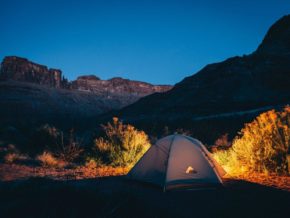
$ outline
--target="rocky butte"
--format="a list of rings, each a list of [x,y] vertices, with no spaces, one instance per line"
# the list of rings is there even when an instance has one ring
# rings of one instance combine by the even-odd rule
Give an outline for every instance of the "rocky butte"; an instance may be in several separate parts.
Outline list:
[[[11,126],[25,128],[30,128],[47,123],[61,127],[68,128],[83,126],[85,128],[96,125],[96,117],[100,114],[110,111],[120,109],[139,100],[141,97],[149,95],[156,92],[164,92],[172,88],[172,86],[158,86],[147,83],[118,78],[113,78],[109,80],[102,80],[93,75],[79,77],[74,81],[69,81],[64,78],[60,70],[50,69],[45,66],[34,63],[24,58],[13,56],[5,57],[1,65],[0,74],[0,118],[2,126]]]
[[[52,87],[58,88],[62,87],[62,72],[57,69],[49,69],[45,66],[28,61],[27,59],[14,56],[5,57],[1,65],[0,74],[0,80],[13,80],[18,81],[29,82],[47,86]]]
[[[140,97],[146,96],[156,92],[164,92],[169,90],[173,87],[169,85],[154,85],[147,83],[138,81],[134,81],[118,77],[107,80],[102,80],[94,75],[79,76],[76,80],[70,82],[62,76],[62,71],[57,69],[48,69],[48,67],[34,63],[24,58],[13,56],[5,57],[1,65],[0,74],[0,80],[10,80],[33,83],[35,84],[49,86],[47,87],[70,89],[95,93],[100,95],[109,97],[113,95],[120,96],[124,95],[128,96],[132,96],[135,100]]]
[[[106,95],[129,95],[142,97],[157,92],[164,92],[170,90],[173,86],[165,85],[153,85],[148,83],[130,80],[117,77],[107,80],[103,80],[93,75],[83,76],[78,77],[76,81],[72,81],[72,88],[82,91],[89,91],[95,93]]]

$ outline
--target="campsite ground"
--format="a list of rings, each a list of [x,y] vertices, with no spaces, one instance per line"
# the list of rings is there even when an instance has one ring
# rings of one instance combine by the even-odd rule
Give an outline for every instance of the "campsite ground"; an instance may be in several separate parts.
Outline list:
[[[159,188],[127,180],[124,176],[115,176],[91,179],[71,180],[62,181],[45,178],[38,178],[22,179],[0,182],[0,217],[93,217],[286,217],[289,209],[290,196],[290,192],[244,181],[232,180],[227,179],[225,182],[225,187],[220,189],[186,190],[175,190],[164,192]]]

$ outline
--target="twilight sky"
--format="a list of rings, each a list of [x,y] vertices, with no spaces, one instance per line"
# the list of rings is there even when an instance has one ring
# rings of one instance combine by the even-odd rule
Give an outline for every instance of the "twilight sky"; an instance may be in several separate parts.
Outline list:
[[[207,64],[221,61],[232,56],[248,54],[256,49],[268,29],[276,20],[290,12],[290,1],[286,0],[24,0],[0,0],[0,59],[8,55],[17,55],[52,68],[59,68],[70,80],[74,79],[79,75],[94,74],[104,79],[120,76],[126,78],[144,81],[156,84],[173,84],[195,73]]]

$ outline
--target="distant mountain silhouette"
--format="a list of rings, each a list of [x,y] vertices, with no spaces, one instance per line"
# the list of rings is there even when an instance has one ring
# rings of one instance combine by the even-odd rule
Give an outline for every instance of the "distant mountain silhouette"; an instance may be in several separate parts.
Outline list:
[[[163,92],[172,88],[172,86],[166,85],[154,85],[143,82],[120,78],[114,78],[107,80],[103,80],[93,75],[79,77],[73,81],[69,81],[63,77],[61,70],[55,69],[49,69],[46,66],[34,63],[24,58],[13,56],[4,57],[0,70],[0,129],[2,125],[20,126],[38,125],[45,123],[56,124],[62,126],[77,126],[82,125],[85,127],[94,122],[94,118],[98,115],[114,109],[119,109],[130,104],[147,95],[157,92]]]
[[[157,93],[143,98],[135,103],[124,108],[112,114],[107,115],[107,117],[118,116],[125,121],[133,123],[150,131],[156,127],[155,131],[160,131],[163,126],[167,125],[173,129],[180,128],[191,128],[194,136],[209,142],[213,141],[215,137],[225,132],[229,132],[235,134],[237,130],[241,128],[244,122],[248,122],[261,112],[273,108],[279,108],[286,104],[290,103],[290,14],[279,19],[269,30],[264,39],[256,51],[249,55],[245,55],[242,57],[233,57],[219,63],[209,64],[200,71],[176,84],[170,91],[163,93]],[[100,120],[107,119],[104,115]]]

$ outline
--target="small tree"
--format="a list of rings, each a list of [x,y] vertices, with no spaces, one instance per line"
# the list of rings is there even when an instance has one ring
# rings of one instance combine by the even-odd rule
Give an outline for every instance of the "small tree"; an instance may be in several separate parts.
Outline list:
[[[114,117],[112,123],[107,123],[107,125],[101,125],[105,133],[104,137],[97,138],[95,141],[95,149],[98,155],[102,157],[103,161],[116,166],[126,166],[130,165],[135,164],[148,149],[150,145],[147,135],[142,131],[137,130],[134,126],[128,125],[123,124],[117,117]]]

